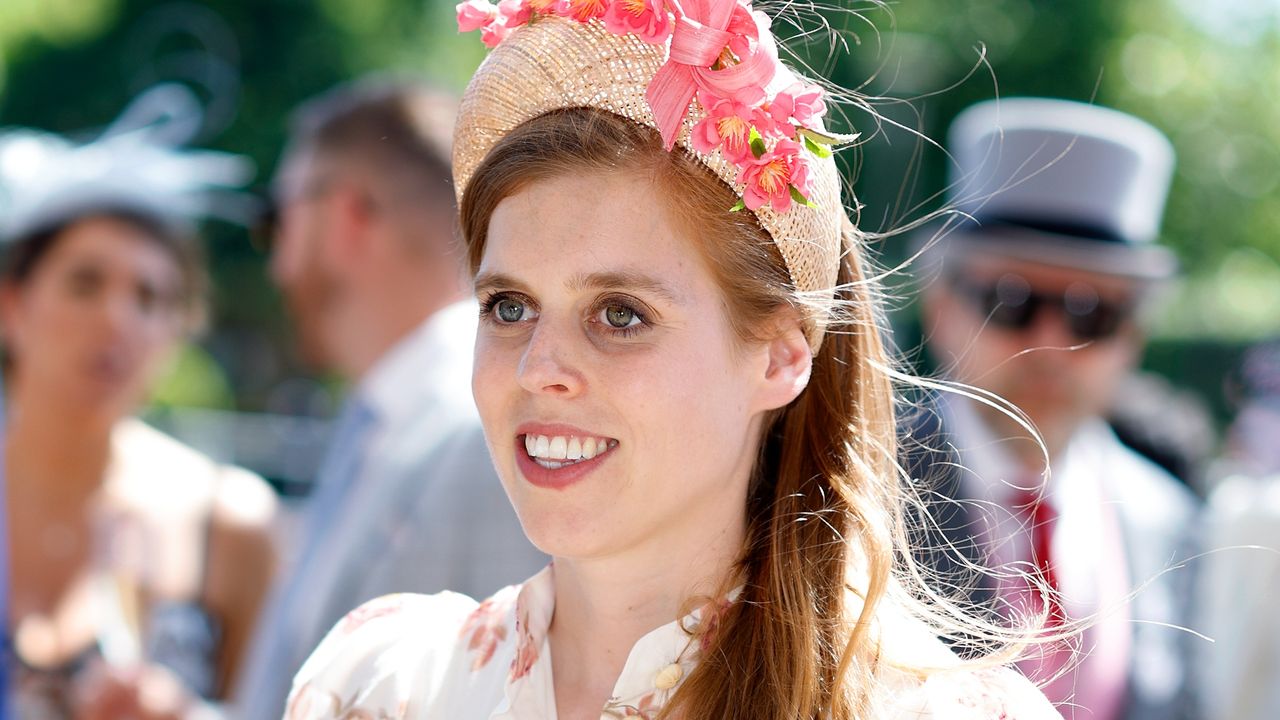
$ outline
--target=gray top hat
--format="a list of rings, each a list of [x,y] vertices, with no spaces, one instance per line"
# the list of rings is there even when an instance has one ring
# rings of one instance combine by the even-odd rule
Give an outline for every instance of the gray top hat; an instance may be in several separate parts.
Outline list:
[[[963,111],[952,124],[947,143],[954,159],[950,188],[952,205],[971,218],[954,238],[961,247],[1044,263],[1114,275],[1156,279],[1172,276],[1178,269],[1175,255],[1156,241],[1174,166],[1174,151],[1168,140],[1154,127],[1125,113],[1080,103],[1053,99],[1017,98],[982,102]]]

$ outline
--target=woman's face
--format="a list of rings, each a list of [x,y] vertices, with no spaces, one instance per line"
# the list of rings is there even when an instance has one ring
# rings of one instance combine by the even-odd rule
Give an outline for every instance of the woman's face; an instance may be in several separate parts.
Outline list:
[[[769,361],[767,345],[746,346],[736,338],[725,316],[730,309],[689,235],[666,217],[665,201],[641,174],[616,172],[540,180],[501,202],[493,214],[475,286],[482,314],[477,341],[473,389],[495,465],[530,539],[543,550],[556,557],[601,557],[629,550],[663,552],[673,541],[687,550],[669,562],[690,561],[685,540],[716,532],[739,532],[744,519],[746,490],[763,412],[776,404],[766,390]]]
[[[82,408],[85,412],[121,415],[130,411],[141,399],[166,355],[180,336],[182,328],[181,293],[182,275],[173,255],[139,227],[114,218],[98,217],[79,221],[64,230],[20,285],[7,287],[3,295],[4,333],[14,360],[15,380],[23,385],[23,392],[42,401]]]

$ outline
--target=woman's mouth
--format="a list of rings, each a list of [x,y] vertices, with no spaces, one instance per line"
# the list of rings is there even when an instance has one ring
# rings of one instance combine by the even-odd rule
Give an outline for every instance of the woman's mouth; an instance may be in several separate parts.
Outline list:
[[[554,436],[527,434],[523,436],[527,455],[545,469],[556,469],[591,460],[617,446],[618,441],[607,438],[570,436],[558,435]]]
[[[551,489],[563,489],[584,478],[608,459],[619,445],[618,440],[571,429],[566,426],[546,426],[525,429],[514,438],[516,447],[517,463],[522,476],[533,485]]]
[[[130,363],[123,353],[111,351],[101,351],[93,354],[85,365],[88,373],[95,381],[113,385],[125,382],[131,374],[133,369]]]

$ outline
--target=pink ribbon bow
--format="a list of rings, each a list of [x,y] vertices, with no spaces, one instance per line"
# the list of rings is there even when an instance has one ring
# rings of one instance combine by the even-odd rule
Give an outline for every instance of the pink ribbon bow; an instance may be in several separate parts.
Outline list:
[[[686,0],[683,4],[676,0],[669,0],[675,19],[668,61],[657,71],[647,90],[646,97],[667,151],[674,147],[681,124],[696,93],[700,88],[716,96],[755,106],[765,97],[765,88],[775,77],[779,61],[768,17],[761,12],[753,12],[736,0]],[[712,70],[725,48],[732,46],[739,63],[717,70]]]

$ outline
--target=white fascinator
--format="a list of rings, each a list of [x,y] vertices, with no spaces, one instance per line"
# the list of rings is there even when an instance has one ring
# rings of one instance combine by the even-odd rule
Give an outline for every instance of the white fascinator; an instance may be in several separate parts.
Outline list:
[[[199,218],[212,217],[240,223],[251,219],[255,200],[239,190],[251,180],[256,170],[250,158],[222,152],[186,148],[199,131],[203,121],[201,104],[194,92],[181,84],[167,83],[151,87],[132,101],[115,121],[91,140],[81,143],[54,134],[26,128],[0,129],[0,241],[11,242],[94,212],[129,212],[152,219],[176,230],[186,230]]]

